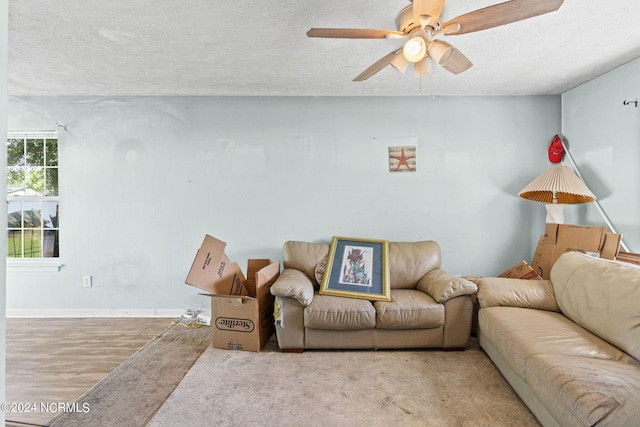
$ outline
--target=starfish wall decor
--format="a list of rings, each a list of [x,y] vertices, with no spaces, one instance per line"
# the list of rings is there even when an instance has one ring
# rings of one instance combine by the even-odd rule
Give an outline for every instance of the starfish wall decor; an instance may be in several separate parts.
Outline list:
[[[389,147],[389,168],[390,172],[412,172],[416,171],[416,146],[403,146],[401,147]]]

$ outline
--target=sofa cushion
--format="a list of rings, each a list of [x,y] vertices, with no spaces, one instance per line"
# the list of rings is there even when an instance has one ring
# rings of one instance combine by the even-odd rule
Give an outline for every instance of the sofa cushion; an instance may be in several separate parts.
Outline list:
[[[376,311],[376,327],[379,329],[419,329],[438,328],[444,324],[444,306],[435,302],[432,297],[418,290],[402,289],[391,289],[391,301],[377,301],[373,303]]]
[[[491,342],[504,358],[514,372],[523,380],[528,381],[528,359],[534,355],[548,353],[550,354],[580,356],[600,359],[629,361],[633,360],[630,356],[593,334],[577,325],[560,313],[548,311],[513,307],[487,307],[480,310],[478,314],[478,324],[481,331]]]
[[[324,256],[316,265],[315,270],[314,272],[317,285],[321,285],[324,275],[328,258]]]
[[[315,272],[316,266],[329,252],[329,244],[319,244],[297,241],[286,241],[283,247],[283,269],[291,268],[299,270],[303,272],[310,278],[315,280]]]
[[[531,280],[495,277],[475,278],[474,281],[478,286],[477,296],[480,307],[501,306],[507,306],[538,309],[552,311],[559,311],[552,285],[551,280]]]
[[[534,394],[560,424],[564,426],[627,425],[632,420],[640,421],[640,364],[632,362],[625,362],[552,354],[542,354],[531,357],[527,363],[528,382]]]
[[[419,279],[426,273],[435,268],[439,268],[441,264],[441,253],[439,244],[434,241],[421,241],[417,242],[389,242],[389,250],[388,254],[389,264],[390,288],[397,288],[414,289]],[[330,244],[321,244],[298,241],[286,241],[283,247],[283,267],[300,270],[312,279],[316,279],[316,266],[328,255]]]
[[[304,310],[304,327],[314,329],[345,330],[373,329],[376,325],[376,310],[370,301],[362,299],[340,297],[315,294],[312,302]]]
[[[563,314],[578,324],[589,330],[640,360],[640,268],[630,265],[607,260],[598,259],[576,252],[569,252],[560,256],[550,272],[558,304]]]
[[[417,283],[422,276],[433,269],[441,267],[441,253],[439,244],[434,241],[420,241],[418,242],[389,242],[389,251],[388,255],[389,261],[390,287],[393,289],[415,289]]]

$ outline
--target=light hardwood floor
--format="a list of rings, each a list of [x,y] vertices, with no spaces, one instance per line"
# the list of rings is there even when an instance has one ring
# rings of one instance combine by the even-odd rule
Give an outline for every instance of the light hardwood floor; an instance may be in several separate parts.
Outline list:
[[[148,342],[169,327],[175,319],[161,318],[50,318],[42,319],[8,318],[7,322],[6,341],[6,402],[20,403],[72,403],[85,392]],[[43,425],[56,414],[38,412],[29,413],[5,413],[7,425]]]

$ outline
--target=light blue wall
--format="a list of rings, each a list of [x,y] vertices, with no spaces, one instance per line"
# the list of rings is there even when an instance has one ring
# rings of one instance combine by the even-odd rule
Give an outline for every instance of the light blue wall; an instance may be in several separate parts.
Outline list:
[[[68,309],[162,310],[191,308],[204,302],[195,289],[183,283],[205,232],[228,242],[228,256],[244,267],[247,258],[280,259],[283,242],[292,239],[327,243],[333,235],[406,241],[434,239],[442,245],[444,267],[451,272],[468,275],[495,275],[523,259],[528,260],[544,227],[544,206],[517,198],[516,193],[547,166],[546,149],[553,135],[561,131],[560,96],[522,97],[226,97],[69,98],[59,97],[9,98],[9,130],[54,129],[57,123],[68,126],[66,132],[60,128],[60,210],[62,271],[55,273],[9,272],[8,307],[13,310]],[[417,145],[417,173],[392,173],[388,172],[388,146]],[[82,275],[93,275],[94,287],[82,288]]]
[[[563,133],[572,154],[587,184],[598,198],[600,204],[617,232],[623,234],[623,241],[632,252],[640,252],[640,106],[623,105],[624,101],[640,101],[640,60],[636,60],[588,83],[565,93],[562,97]],[[578,223],[606,225],[594,204],[586,205],[576,220]]]

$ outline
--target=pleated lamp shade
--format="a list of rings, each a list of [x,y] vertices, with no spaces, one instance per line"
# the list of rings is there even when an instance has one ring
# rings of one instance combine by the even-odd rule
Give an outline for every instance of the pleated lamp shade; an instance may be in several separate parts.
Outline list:
[[[586,185],[568,166],[560,165],[552,165],[539,176],[526,186],[523,190],[518,193],[519,197],[530,200],[550,204],[550,203],[561,204],[575,204],[591,202],[596,200],[596,196],[592,193]]]

